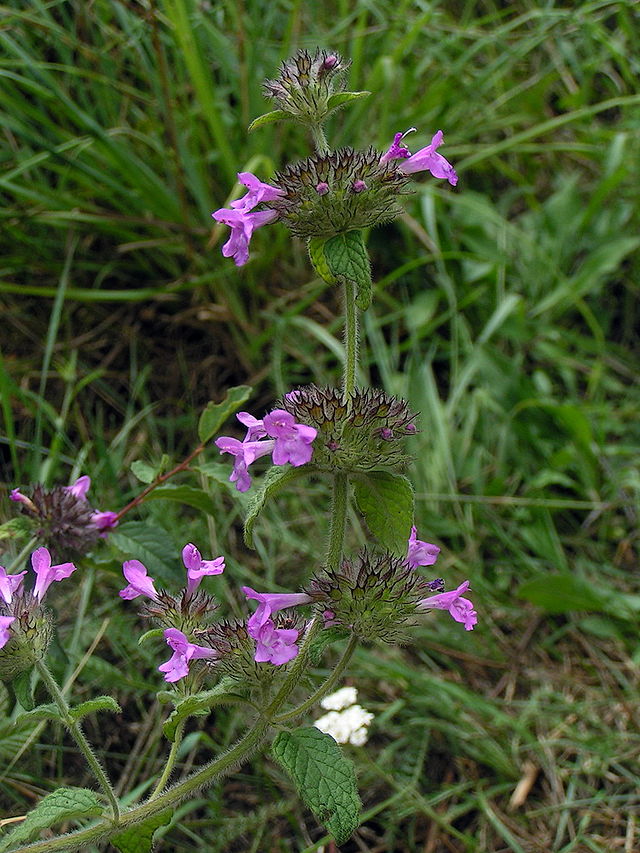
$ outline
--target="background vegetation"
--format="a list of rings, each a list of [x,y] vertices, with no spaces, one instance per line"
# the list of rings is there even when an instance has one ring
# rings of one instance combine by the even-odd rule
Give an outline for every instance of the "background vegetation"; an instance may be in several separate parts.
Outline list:
[[[420,535],[443,546],[439,569],[452,585],[470,577],[481,624],[469,635],[442,614],[416,631],[414,646],[362,649],[350,673],[363,704],[377,714],[367,746],[353,749],[364,805],[363,825],[347,851],[564,851],[633,851],[640,848],[637,619],[638,365],[640,14],[633,0],[474,2],[217,0],[16,0],[0,6],[1,382],[3,516],[13,516],[6,490],[40,480],[67,483],[81,472],[91,474],[93,500],[102,509],[120,508],[143,488],[129,469],[134,460],[179,462],[195,446],[197,414],[231,384],[254,385],[251,411],[262,413],[286,387],[337,375],[341,350],[337,294],[313,276],[303,247],[276,225],[256,234],[251,262],[240,271],[218,251],[225,232],[209,218],[233,193],[236,171],[251,170],[267,181],[275,168],[310,151],[300,130],[282,123],[247,135],[247,124],[266,108],[259,86],[296,47],[327,46],[353,59],[348,86],[375,94],[336,116],[329,129],[331,144],[387,147],[394,132],[415,126],[414,149],[443,128],[447,155],[461,176],[457,189],[428,178],[408,200],[404,219],[369,234],[378,294],[364,321],[365,381],[406,397],[421,414],[414,472]],[[162,708],[149,700],[159,685],[157,649],[138,647],[135,611],[115,600],[121,558],[151,523],[149,568],[181,576],[180,560],[162,560],[189,540],[228,560],[222,596],[233,611],[240,581],[265,589],[296,584],[315,566],[327,523],[323,486],[310,484],[270,510],[251,553],[241,543],[242,503],[226,483],[228,471],[212,448],[181,482],[206,484],[212,495],[211,515],[164,500],[149,502],[86,565],[82,582],[59,592],[55,609],[63,615],[55,665],[80,697],[112,690],[126,711],[115,726],[88,731],[132,798],[141,794],[140,782],[163,765]],[[160,848],[169,851],[308,851],[332,848],[272,761],[259,759],[200,800],[185,804]],[[0,800],[7,816],[22,814],[44,793],[83,774],[61,732],[43,727],[34,739],[20,732],[1,738]],[[234,712],[221,712],[194,728],[184,744],[184,769],[233,740],[242,724]],[[354,515],[354,546],[368,536]],[[10,539],[0,542],[8,561],[18,546]]]

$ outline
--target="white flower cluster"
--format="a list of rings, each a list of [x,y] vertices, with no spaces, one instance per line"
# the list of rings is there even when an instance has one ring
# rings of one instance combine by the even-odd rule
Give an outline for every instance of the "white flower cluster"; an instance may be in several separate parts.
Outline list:
[[[333,737],[339,743],[349,743],[359,746],[366,744],[368,736],[368,727],[373,719],[374,715],[355,703],[357,698],[357,690],[352,687],[345,687],[325,697],[321,702],[322,707],[330,711],[314,722],[314,726]]]

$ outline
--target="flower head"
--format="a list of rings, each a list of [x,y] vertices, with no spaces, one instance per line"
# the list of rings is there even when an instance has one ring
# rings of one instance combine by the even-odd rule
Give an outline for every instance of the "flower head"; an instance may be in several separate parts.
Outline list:
[[[171,658],[166,662],[158,667],[159,671],[165,673],[164,677],[167,682],[175,682],[188,675],[190,661],[198,659],[216,659],[218,655],[215,650],[190,643],[186,635],[176,628],[169,628],[164,631],[164,637],[167,643],[173,651]]]
[[[33,592],[36,599],[40,602],[48,589],[52,582],[57,582],[70,576],[77,568],[73,563],[68,562],[56,565],[52,565],[51,555],[47,548],[41,547],[32,553],[31,559],[32,563],[32,567],[37,576]]]
[[[457,184],[458,178],[453,166],[440,154],[436,150],[444,141],[443,132],[439,129],[432,138],[431,143],[403,161],[398,168],[402,172],[406,174],[427,170],[435,177],[445,179],[453,186]]]
[[[417,530],[415,526],[412,526],[411,533],[408,543],[407,562],[411,568],[415,568],[419,566],[429,566],[435,564],[440,552],[440,548],[430,543],[417,539]]]
[[[317,435],[317,430],[313,427],[296,423],[293,415],[282,409],[276,409],[265,416],[263,421],[265,432],[276,440],[273,449],[272,458],[274,465],[283,465],[289,462],[296,468],[310,461],[313,451],[311,444]]]
[[[148,576],[147,569],[139,560],[134,559],[123,562],[123,572],[125,579],[129,582],[127,586],[119,591],[119,596],[126,600],[131,600],[141,595],[146,596],[156,601],[158,600],[158,594],[154,586],[154,580]]]
[[[471,601],[461,596],[465,592],[469,589],[470,583],[467,579],[456,589],[448,592],[444,592],[420,600],[417,605],[419,610],[440,609],[447,610],[455,621],[463,624],[467,631],[472,630],[477,623],[477,614]]]
[[[3,599],[6,604],[11,604],[13,594],[18,590],[22,583],[24,575],[28,572],[25,570],[18,574],[12,575],[7,575],[4,567],[0,566],[0,598]]]
[[[272,620],[267,619],[255,633],[256,649],[254,658],[256,662],[269,662],[278,666],[288,662],[297,656],[299,649],[295,644],[300,633],[294,629],[288,629],[276,628]]]
[[[342,710],[357,702],[357,689],[350,686],[346,686],[324,697],[320,702],[322,708],[335,711]]]
[[[0,649],[4,647],[11,637],[9,629],[12,623],[15,621],[16,617],[12,616],[0,616]]]
[[[266,80],[264,86],[265,95],[275,100],[281,109],[305,122],[317,123],[323,119],[329,110],[329,100],[334,88],[334,78],[349,66],[351,62],[345,62],[338,53],[319,49],[312,54],[303,49],[282,63],[278,77],[272,80]]]
[[[256,638],[263,625],[267,622],[274,613],[289,607],[310,603],[312,599],[307,593],[260,593],[244,585],[242,589],[247,599],[259,601],[259,605],[256,611],[248,620],[247,629],[250,636]]]
[[[198,587],[203,577],[210,575],[217,575],[222,573],[225,568],[225,561],[223,555],[211,560],[203,560],[199,551],[195,545],[189,543],[182,549],[182,556],[183,562],[187,571],[187,590],[188,594],[192,594]]]

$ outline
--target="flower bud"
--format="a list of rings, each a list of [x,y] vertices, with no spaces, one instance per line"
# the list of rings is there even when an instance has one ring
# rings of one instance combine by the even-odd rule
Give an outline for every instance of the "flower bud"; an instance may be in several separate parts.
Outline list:
[[[316,428],[318,433],[314,443],[313,468],[326,471],[366,471],[383,467],[402,467],[409,461],[404,450],[405,437],[417,434],[413,422],[415,415],[410,412],[406,402],[375,389],[357,389],[351,397],[347,406],[339,389],[321,388],[312,385],[297,389],[285,395],[279,405],[299,420]]]
[[[317,49],[312,56],[307,50],[300,50],[281,65],[279,76],[272,80],[265,80],[264,91],[266,96],[275,100],[280,108],[305,123],[318,124],[328,113],[328,101],[334,90],[337,75],[346,70],[350,64],[342,59],[339,54]]]

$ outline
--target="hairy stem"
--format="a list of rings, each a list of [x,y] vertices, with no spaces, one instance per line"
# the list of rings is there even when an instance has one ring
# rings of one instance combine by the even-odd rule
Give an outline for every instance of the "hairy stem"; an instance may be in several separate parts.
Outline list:
[[[186,720],[182,720],[178,725],[175,732],[174,737],[168,758],[163,772],[157,784],[149,798],[149,801],[153,800],[165,787],[170,777],[174,767],[183,736]]]
[[[338,472],[334,476],[333,494],[332,498],[329,535],[326,559],[326,565],[329,570],[336,571],[340,568],[342,558],[348,503],[348,474],[344,472]]]
[[[321,125],[319,124],[313,124],[311,127],[311,131],[314,144],[317,154],[322,155],[329,153],[329,145]]]
[[[344,329],[345,357],[343,380],[343,397],[348,406],[351,395],[355,392],[359,337],[358,320],[358,311],[356,303],[356,283],[345,277],[344,284],[345,324]]]
[[[69,706],[55,679],[43,661],[37,661],[36,668],[59,710],[65,725],[75,740],[106,796],[110,804],[114,821],[117,823],[119,818],[119,805],[112,786],[104,770],[95,755],[79,724],[75,721],[71,715]]]

